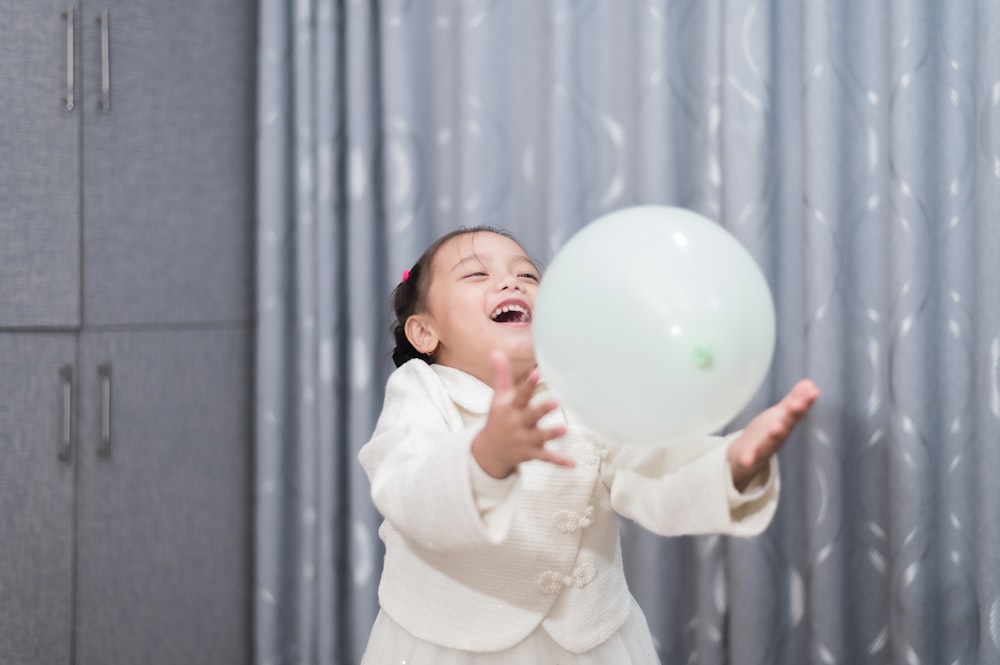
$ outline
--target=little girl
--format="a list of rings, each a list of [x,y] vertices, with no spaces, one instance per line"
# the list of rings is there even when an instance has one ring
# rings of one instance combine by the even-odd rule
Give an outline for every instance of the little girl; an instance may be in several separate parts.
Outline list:
[[[359,454],[376,506],[385,519],[379,532],[387,550],[379,591],[380,607],[362,665],[658,664],[645,618],[627,588],[622,566],[616,512],[661,535],[720,533],[747,536],[761,533],[775,512],[779,484],[776,453],[819,394],[812,382],[802,380],[781,402],[758,415],[743,431],[727,437],[706,437],[665,447],[624,445],[601,438],[556,404],[535,367],[530,320],[541,273],[516,241],[504,232],[481,227],[453,232],[437,240],[405,275],[393,293],[396,370],[388,380],[384,406],[372,437]]]

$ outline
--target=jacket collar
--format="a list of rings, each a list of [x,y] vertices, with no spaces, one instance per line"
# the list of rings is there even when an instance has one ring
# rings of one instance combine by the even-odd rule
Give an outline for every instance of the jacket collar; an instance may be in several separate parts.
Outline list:
[[[493,397],[494,392],[492,388],[475,377],[459,369],[434,363],[430,367],[437,375],[451,400],[460,408],[472,414],[484,415],[488,413]]]
[[[494,395],[492,387],[484,383],[475,377],[459,369],[434,363],[429,365],[441,382],[451,401],[463,410],[471,414],[486,415],[489,411]],[[534,393],[535,397],[549,390],[543,379],[536,387]]]

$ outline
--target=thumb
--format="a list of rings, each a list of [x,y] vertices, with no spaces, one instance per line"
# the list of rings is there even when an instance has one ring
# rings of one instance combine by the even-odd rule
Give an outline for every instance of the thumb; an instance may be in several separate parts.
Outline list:
[[[757,445],[749,445],[738,455],[738,461],[740,465],[746,468],[751,468],[756,464],[758,456]]]

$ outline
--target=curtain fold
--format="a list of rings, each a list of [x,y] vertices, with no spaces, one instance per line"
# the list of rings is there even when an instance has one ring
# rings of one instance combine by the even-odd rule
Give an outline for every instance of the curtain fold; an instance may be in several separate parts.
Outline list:
[[[768,277],[777,309],[777,347],[770,374],[733,429],[807,375],[821,385],[821,401],[781,454],[783,494],[774,524],[758,539],[659,538],[625,522],[623,545],[628,576],[649,620],[662,662],[753,664],[994,664],[1000,661],[1000,355],[1000,221],[1000,4],[989,0],[857,2],[761,0],[259,0],[259,19],[255,662],[357,664],[375,615],[382,551],[368,485],[355,456],[374,426],[391,363],[387,296],[405,270],[438,235],[462,225],[491,224],[508,228],[543,265],[577,229],[606,212],[641,203],[689,207],[722,224],[750,250]]]

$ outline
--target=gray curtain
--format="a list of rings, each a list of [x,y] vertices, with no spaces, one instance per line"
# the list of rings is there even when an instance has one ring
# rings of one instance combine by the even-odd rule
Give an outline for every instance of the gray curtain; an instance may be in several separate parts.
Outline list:
[[[357,664],[375,612],[381,554],[375,514],[355,455],[373,427],[391,364],[386,297],[429,241],[457,225],[491,224],[510,228],[544,264],[577,229],[601,214],[629,205],[655,203],[689,207],[721,223],[750,249],[768,276],[777,305],[778,347],[769,378],[734,427],[807,375],[824,390],[820,404],[781,454],[783,495],[773,527],[757,539],[657,538],[626,523],[623,543],[632,589],[646,612],[664,663],[995,665],[1000,658],[1000,299],[1000,49],[1000,4],[994,0],[770,0],[260,0],[256,512],[256,662]]]

